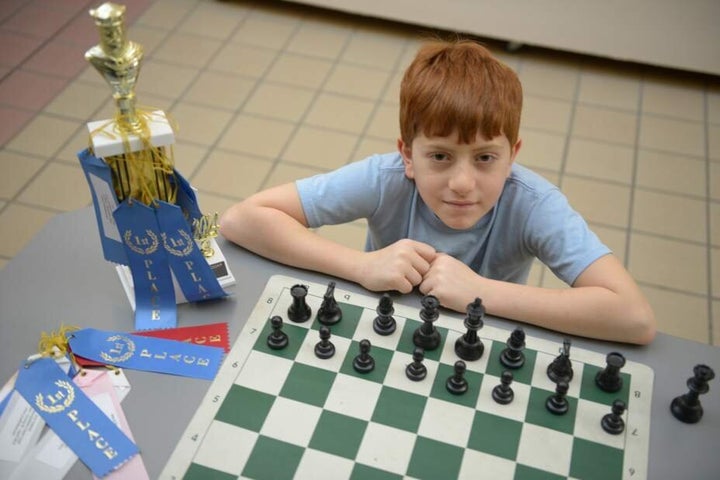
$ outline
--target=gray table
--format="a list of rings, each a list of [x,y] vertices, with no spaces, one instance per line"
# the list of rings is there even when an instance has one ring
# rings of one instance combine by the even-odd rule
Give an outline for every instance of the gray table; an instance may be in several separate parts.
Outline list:
[[[93,210],[87,208],[55,217],[0,273],[0,382],[4,382],[16,369],[20,361],[35,351],[40,332],[56,330],[61,323],[108,330],[129,331],[133,329],[133,314],[113,266],[103,260]],[[574,345],[603,353],[612,350],[620,350],[628,359],[651,366],[655,373],[649,460],[649,479],[720,479],[720,379],[710,383],[710,392],[701,398],[706,413],[699,424],[687,425],[675,420],[668,410],[672,398],[687,391],[685,384],[695,364],[706,363],[720,375],[720,348],[659,334],[650,347],[638,347],[574,338]],[[134,371],[126,371],[133,389],[122,404],[151,477],[156,479],[210,384],[206,381]],[[178,312],[180,326],[228,321],[231,343],[236,339],[271,275],[284,274],[326,284],[329,278],[272,263],[219,238],[219,243],[237,280],[236,285],[228,288],[231,298],[202,305],[181,305]],[[78,462],[66,478],[91,479],[89,470]],[[558,340],[558,334],[527,326],[527,334]],[[514,324],[498,318],[488,318],[486,323],[508,329],[514,328]],[[361,287],[336,279],[339,288],[367,294]],[[419,295],[407,295],[402,303],[419,306]]]

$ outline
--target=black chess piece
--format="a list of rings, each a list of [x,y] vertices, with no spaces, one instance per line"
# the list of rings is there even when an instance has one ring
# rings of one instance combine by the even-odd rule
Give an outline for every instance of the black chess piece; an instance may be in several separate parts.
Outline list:
[[[322,303],[318,311],[317,318],[320,324],[329,326],[337,324],[342,318],[342,312],[334,296],[335,282],[330,282],[324,295]]]
[[[617,398],[613,403],[611,408],[611,412],[603,416],[601,420],[601,426],[603,430],[610,434],[617,435],[623,432],[625,428],[625,423],[622,416],[626,408],[625,402]]]
[[[359,347],[360,353],[354,358],[353,363],[353,368],[359,373],[368,373],[372,371],[375,366],[375,362],[373,358],[370,354],[371,345],[370,340],[364,339],[359,342]]]
[[[466,311],[467,313],[464,322],[467,332],[457,340],[454,347],[456,355],[462,359],[468,361],[473,361],[481,358],[484,350],[484,346],[481,340],[478,336],[477,331],[483,327],[483,317],[485,313],[485,309],[480,298],[476,298],[472,303],[468,304]]]
[[[423,349],[419,347],[415,347],[413,354],[413,361],[407,365],[406,370],[406,375],[410,380],[415,381],[420,381],[426,378],[427,372],[427,367],[423,363],[424,357],[424,353]]]
[[[562,415],[567,413],[569,409],[569,405],[566,396],[569,386],[563,379],[556,384],[556,391],[547,398],[546,405],[547,410],[556,415]]]
[[[709,390],[708,382],[714,378],[714,372],[711,367],[701,364],[695,366],[693,370],[694,375],[687,380],[688,392],[673,399],[670,406],[672,414],[679,420],[686,423],[695,423],[699,422],[703,415],[703,409],[699,399],[699,395],[707,393]]]
[[[286,333],[282,331],[283,325],[283,319],[279,316],[273,316],[270,320],[272,331],[267,338],[267,343],[268,347],[274,350],[279,350],[284,348],[288,345],[289,341],[288,337]]]
[[[513,380],[512,371],[504,370],[501,376],[501,383],[495,387],[492,392],[492,398],[498,403],[503,405],[511,403],[514,398],[514,392],[512,389],[511,384]]]
[[[595,384],[603,391],[612,393],[617,392],[622,389],[623,383],[623,379],[619,374],[621,369],[626,363],[625,357],[621,353],[615,352],[609,352],[606,357],[606,367],[595,375]]]
[[[389,294],[385,293],[380,299],[376,309],[377,315],[373,322],[373,329],[377,334],[385,336],[394,333],[396,329],[396,321],[393,316],[394,310],[393,301]]]
[[[298,284],[293,286],[290,291],[292,299],[292,303],[288,309],[288,317],[292,322],[301,323],[307,321],[311,316],[311,308],[307,305],[306,300],[308,289],[305,285]]]
[[[314,352],[317,357],[323,359],[328,359],[332,357],[335,353],[335,347],[331,341],[330,342],[331,333],[330,329],[326,326],[323,325],[319,330],[319,334],[320,340],[315,346]]]
[[[452,395],[460,395],[465,393],[468,389],[468,383],[465,378],[466,366],[465,361],[459,360],[454,363],[454,373],[446,380],[446,388]]]
[[[439,300],[434,295],[425,295],[421,301],[421,306],[420,317],[423,322],[421,326],[416,329],[413,335],[413,343],[417,346],[422,348],[426,351],[433,350],[437,348],[442,340],[439,332],[433,324],[439,317]]]
[[[524,365],[525,359],[524,353],[523,351],[525,347],[525,334],[523,328],[517,327],[510,335],[506,343],[506,348],[501,352],[500,361],[505,368],[518,369]]]
[[[573,379],[573,370],[570,358],[570,351],[571,341],[567,337],[563,342],[563,346],[559,354],[547,368],[547,376],[555,383],[562,381],[568,383]]]

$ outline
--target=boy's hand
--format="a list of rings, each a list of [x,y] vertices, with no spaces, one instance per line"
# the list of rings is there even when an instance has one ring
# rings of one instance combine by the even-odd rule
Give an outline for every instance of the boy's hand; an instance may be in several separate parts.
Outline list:
[[[421,283],[436,255],[435,249],[431,245],[408,239],[402,239],[382,249],[365,253],[357,281],[364,287],[372,291],[388,291],[393,290],[408,294],[413,288]]]
[[[425,295],[431,294],[437,297],[440,302],[444,307],[461,312],[465,312],[468,304],[480,295],[478,285],[478,281],[482,278],[468,266],[451,256],[443,253],[438,253],[425,274],[419,288],[420,292]]]

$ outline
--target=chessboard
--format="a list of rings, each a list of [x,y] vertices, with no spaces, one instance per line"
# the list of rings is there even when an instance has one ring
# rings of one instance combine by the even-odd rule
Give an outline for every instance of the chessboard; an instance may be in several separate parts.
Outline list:
[[[647,479],[649,434],[653,373],[648,366],[630,361],[614,368],[617,391],[610,394],[595,383],[599,373],[609,371],[611,352],[600,353],[572,346],[559,334],[556,342],[525,335],[520,368],[509,369],[500,361],[514,331],[476,324],[474,334],[484,345],[480,359],[464,361],[463,371],[457,372],[455,343],[471,331],[465,326],[469,317],[443,310],[428,322],[427,313],[401,304],[402,296],[380,306],[381,295],[353,293],[291,277],[271,277],[255,308],[164,469],[161,478],[206,479],[245,478],[268,479],[393,479],[510,478]],[[330,326],[330,338],[321,339],[318,315],[329,293],[340,310],[341,320]],[[441,334],[438,347],[418,357],[413,335],[429,323]],[[569,358],[572,374],[566,393],[557,391],[562,381],[550,380],[547,369],[560,357]],[[395,330],[380,336],[373,328],[380,309],[384,319],[394,318]],[[423,367],[424,379],[409,379],[407,366]],[[295,323],[299,303],[311,313],[307,322]],[[547,407],[559,397],[567,411],[560,415]],[[462,393],[448,390],[448,382],[459,379],[466,387]],[[354,365],[359,359],[373,361],[373,368],[359,372]],[[609,417],[616,430],[610,434],[601,424]],[[493,398],[499,391],[506,400],[511,389],[511,400],[500,403]],[[503,384],[503,371],[512,371],[512,382]],[[294,294],[297,285],[305,288],[303,299]],[[627,408],[612,412],[619,398]],[[359,346],[369,340],[369,352]]]

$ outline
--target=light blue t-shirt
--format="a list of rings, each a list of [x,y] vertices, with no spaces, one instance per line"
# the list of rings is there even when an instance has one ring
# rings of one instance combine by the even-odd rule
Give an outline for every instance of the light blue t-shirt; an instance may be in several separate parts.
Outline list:
[[[402,158],[399,153],[372,156],[334,171],[299,180],[296,184],[309,227],[345,223],[361,218],[367,219],[368,227],[366,250],[370,251],[383,248],[403,238],[407,238],[423,242],[462,261],[479,274],[487,278],[525,284],[534,258],[544,263],[561,279],[571,285],[590,264],[610,251],[589,228],[583,218],[571,208],[566,198],[557,187],[527,168],[514,164],[496,206],[469,229],[457,230],[446,226],[426,205],[418,193],[414,182],[405,176]]]

